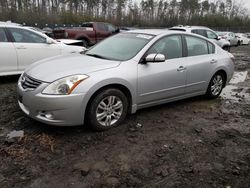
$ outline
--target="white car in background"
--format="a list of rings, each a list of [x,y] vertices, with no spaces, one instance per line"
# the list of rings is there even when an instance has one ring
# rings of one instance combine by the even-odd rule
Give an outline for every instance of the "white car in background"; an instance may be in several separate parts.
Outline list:
[[[249,45],[250,41],[250,40],[247,36],[246,34],[240,33],[236,33],[236,35],[238,39],[239,40],[241,45]]]
[[[0,76],[9,75],[21,74],[27,66],[39,60],[50,57],[60,55],[74,53],[78,53],[82,52],[86,50],[86,48],[77,46],[69,46],[61,42],[57,42],[46,35],[38,31],[12,23],[4,22],[0,22]]]
[[[235,33],[231,32],[218,32],[218,35],[223,39],[225,39],[229,41],[230,42],[230,46],[236,46],[240,45],[240,42],[236,36]]]
[[[190,33],[192,33],[200,35],[207,38],[211,40],[221,47],[223,49],[227,51],[230,51],[230,43],[229,41],[219,37],[216,33],[216,32],[212,30],[209,28],[201,26],[185,26],[179,25],[181,26],[176,26],[169,29],[169,30],[184,31]]]

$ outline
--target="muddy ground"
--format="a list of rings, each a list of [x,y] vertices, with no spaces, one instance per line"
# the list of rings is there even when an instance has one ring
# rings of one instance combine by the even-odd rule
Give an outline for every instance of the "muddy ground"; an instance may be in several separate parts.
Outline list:
[[[34,121],[25,116],[19,109],[17,104],[16,85],[18,77],[0,77],[0,188],[10,187],[53,188],[74,187],[78,188],[87,187],[179,187],[199,187],[250,188],[250,182],[250,73],[247,78],[244,82],[234,82],[218,100],[207,100],[202,97],[198,97],[155,107],[139,111],[134,115],[130,115],[122,126],[102,133],[94,132],[85,127],[51,127]],[[250,46],[235,47],[232,51],[236,58],[236,70],[244,73],[246,71],[250,72]],[[7,134],[14,130],[24,130],[24,137],[17,139],[8,139]]]

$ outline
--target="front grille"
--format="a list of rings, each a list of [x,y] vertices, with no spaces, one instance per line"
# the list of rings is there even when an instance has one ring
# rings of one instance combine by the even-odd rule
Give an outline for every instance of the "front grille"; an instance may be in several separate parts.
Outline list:
[[[24,73],[21,79],[21,87],[22,85],[23,89],[28,90],[35,90],[41,83],[42,85],[42,82],[31,77],[25,74]]]

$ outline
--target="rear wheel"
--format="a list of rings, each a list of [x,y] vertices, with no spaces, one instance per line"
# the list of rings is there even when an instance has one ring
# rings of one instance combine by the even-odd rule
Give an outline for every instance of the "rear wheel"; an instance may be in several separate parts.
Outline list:
[[[221,93],[226,81],[224,74],[220,72],[219,72],[215,74],[212,78],[210,82],[207,90],[206,95],[208,98],[213,99],[217,98]]]
[[[103,131],[119,125],[125,118],[127,114],[128,108],[128,100],[124,93],[117,89],[106,89],[95,96],[90,103],[87,114],[87,121],[90,126],[94,129],[98,131]]]

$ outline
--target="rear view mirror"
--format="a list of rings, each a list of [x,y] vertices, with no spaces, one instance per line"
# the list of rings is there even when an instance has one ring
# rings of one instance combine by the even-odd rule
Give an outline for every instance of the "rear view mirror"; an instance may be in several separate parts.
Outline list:
[[[161,54],[150,54],[146,56],[145,60],[146,64],[147,62],[150,63],[154,63],[165,62],[166,58],[165,59],[165,55]]]

